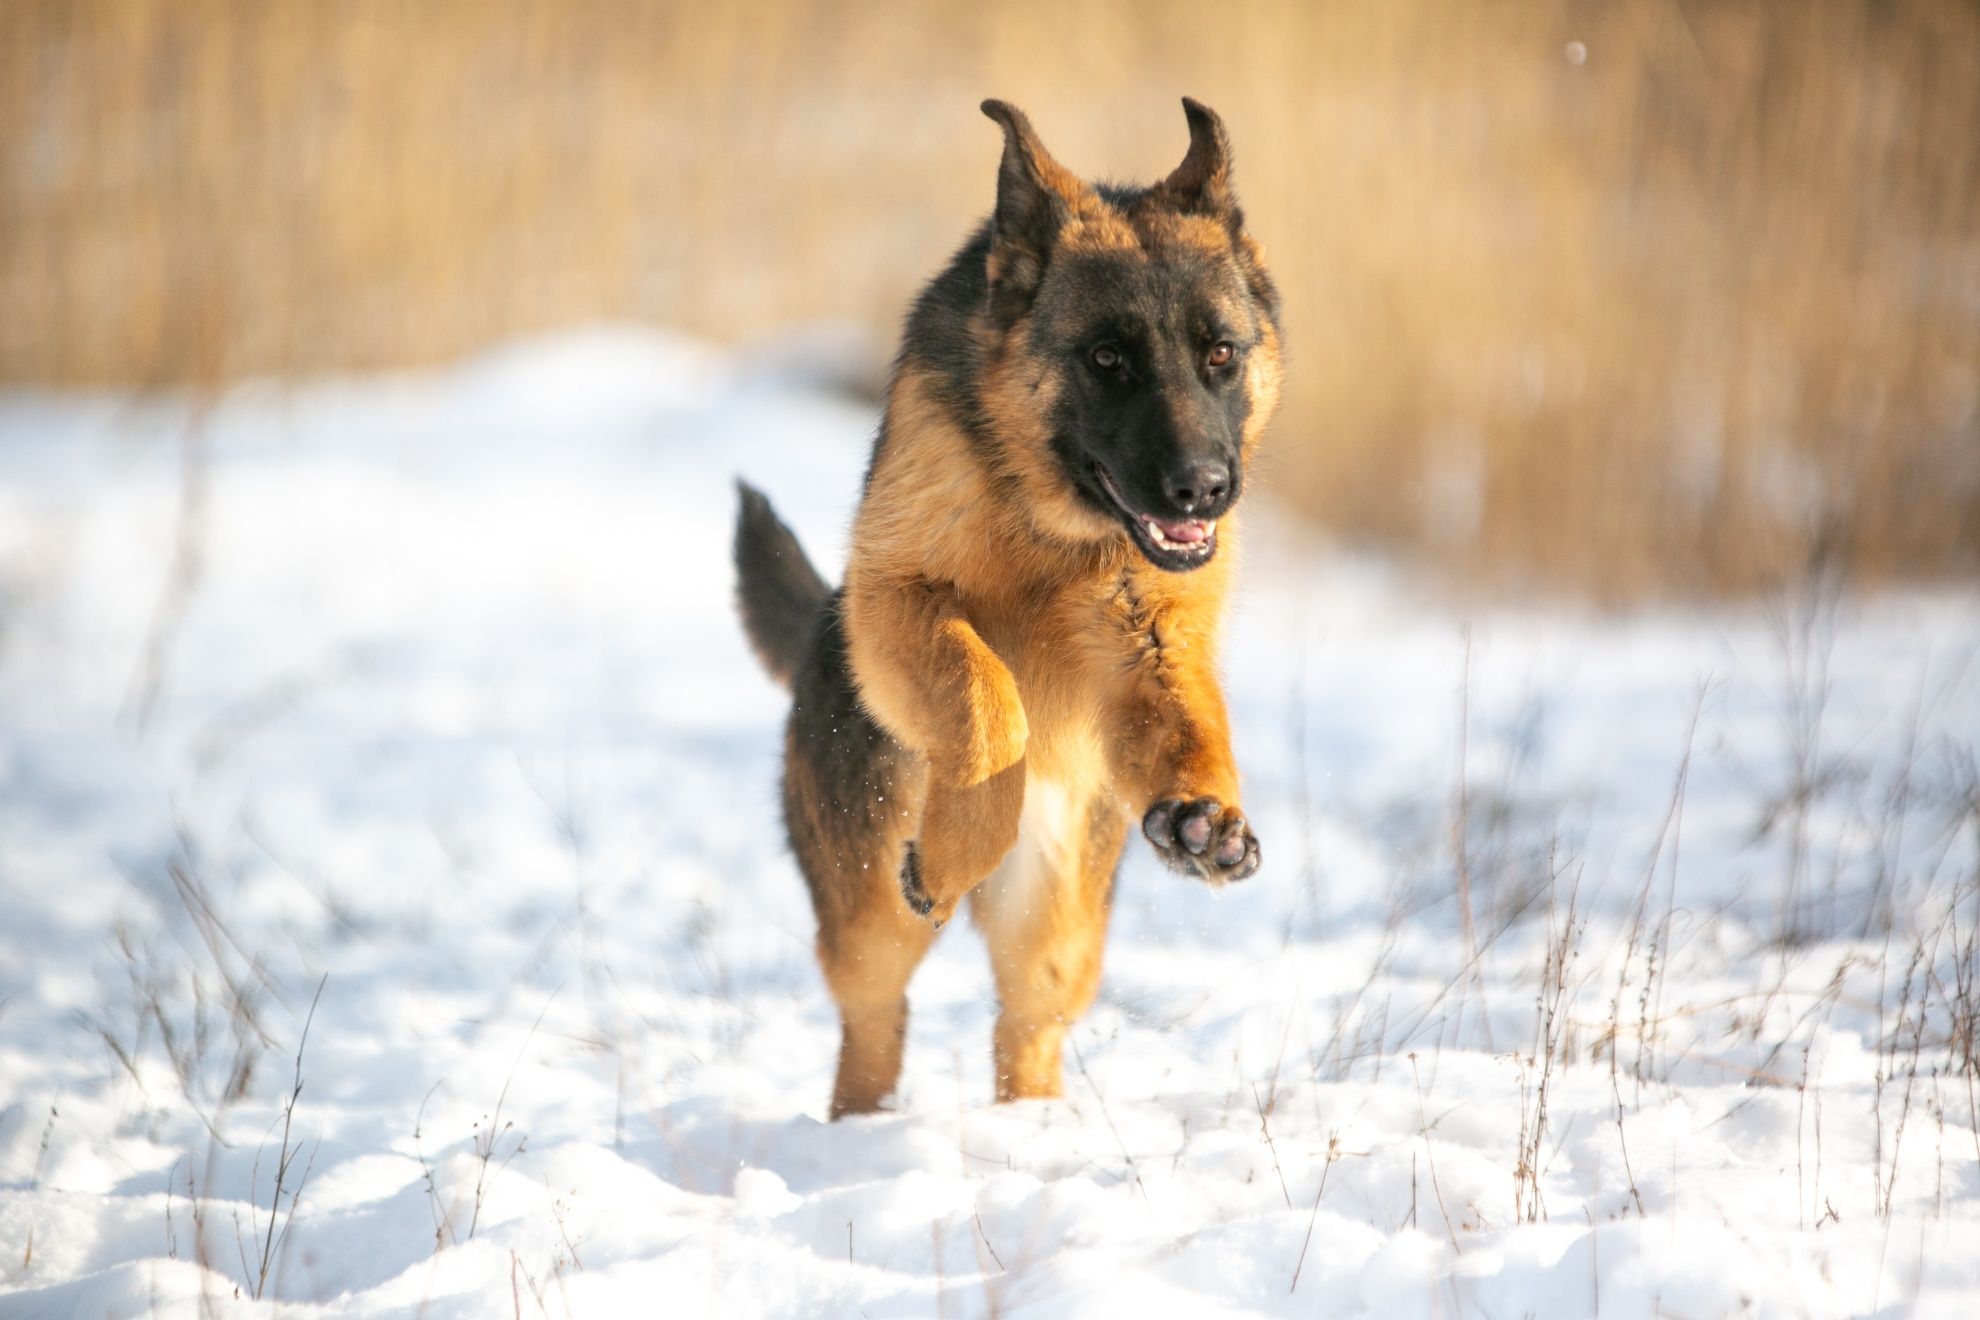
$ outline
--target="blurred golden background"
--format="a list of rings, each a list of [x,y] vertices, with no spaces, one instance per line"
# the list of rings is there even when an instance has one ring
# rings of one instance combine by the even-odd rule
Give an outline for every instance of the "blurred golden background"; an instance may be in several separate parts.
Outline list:
[[[1980,11],[1970,0],[1533,0],[1529,3],[798,4],[735,6],[534,0],[9,0],[0,19],[0,382],[64,387],[188,387],[445,361],[507,337],[600,319],[632,319],[745,345],[825,321],[864,328],[877,371],[906,302],[989,205],[999,137],[975,106],[992,93],[1024,105],[1061,160],[1089,176],[1157,177],[1181,158],[1185,91],[1221,110],[1239,148],[1238,185],[1290,302],[1291,381],[1267,480],[1330,532],[1500,586],[1542,583],[1611,599],[1757,588],[1821,555],[1868,582],[1974,576],[1980,568]]]

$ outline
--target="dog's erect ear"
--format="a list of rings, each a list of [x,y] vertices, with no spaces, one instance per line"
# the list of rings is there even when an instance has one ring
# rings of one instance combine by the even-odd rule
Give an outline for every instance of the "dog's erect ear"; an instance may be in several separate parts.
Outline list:
[[[1000,99],[982,101],[981,111],[1003,127],[1005,139],[999,172],[988,273],[994,293],[1027,295],[1036,288],[1058,234],[1077,213],[1099,202],[1088,187],[1048,153],[1023,112]]]
[[[1182,163],[1155,189],[1167,203],[1181,211],[1223,217],[1236,229],[1242,225],[1230,180],[1232,153],[1223,121],[1213,110],[1190,97],[1182,99],[1190,130],[1190,144]]]

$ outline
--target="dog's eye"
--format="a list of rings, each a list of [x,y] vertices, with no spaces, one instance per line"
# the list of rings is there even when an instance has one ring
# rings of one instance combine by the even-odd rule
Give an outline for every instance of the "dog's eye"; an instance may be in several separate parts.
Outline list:
[[[1093,365],[1100,370],[1109,371],[1117,370],[1121,366],[1123,359],[1120,349],[1114,343],[1103,343],[1090,350],[1089,357]]]
[[[1227,341],[1220,341],[1210,349],[1207,359],[1208,365],[1212,367],[1221,367],[1227,365],[1232,361],[1236,354],[1235,346]]]

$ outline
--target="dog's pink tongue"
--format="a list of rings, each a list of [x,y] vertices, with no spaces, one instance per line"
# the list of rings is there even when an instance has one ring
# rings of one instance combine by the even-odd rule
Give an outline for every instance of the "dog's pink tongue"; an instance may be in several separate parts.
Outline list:
[[[1184,544],[1192,544],[1204,541],[1209,536],[1210,524],[1203,520],[1192,519],[1188,520],[1170,521],[1157,519],[1156,522],[1162,533],[1169,541]]]

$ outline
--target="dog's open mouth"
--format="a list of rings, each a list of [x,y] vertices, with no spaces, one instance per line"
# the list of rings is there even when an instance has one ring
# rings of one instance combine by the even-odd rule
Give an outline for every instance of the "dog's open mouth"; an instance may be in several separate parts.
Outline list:
[[[1216,524],[1214,520],[1188,518],[1164,519],[1135,510],[1125,500],[1105,467],[1095,462],[1093,469],[1095,476],[1109,497],[1125,516],[1128,528],[1147,558],[1159,567],[1173,571],[1180,571],[1200,566],[1213,556],[1216,543]]]

